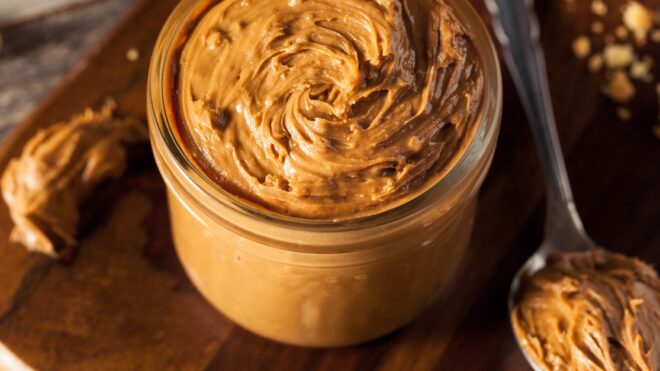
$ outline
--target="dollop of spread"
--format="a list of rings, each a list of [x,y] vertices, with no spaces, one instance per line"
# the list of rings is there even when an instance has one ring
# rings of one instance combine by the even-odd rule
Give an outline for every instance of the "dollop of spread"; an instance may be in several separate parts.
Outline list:
[[[482,64],[467,29],[444,0],[226,0],[213,3],[200,13],[173,64],[174,109],[178,116],[181,138],[198,165],[225,190],[240,198],[290,216],[317,219],[345,219],[377,213],[395,206],[433,185],[451,168],[470,141],[483,98],[484,80]]]
[[[651,371],[660,370],[660,279],[652,267],[637,259],[595,249],[587,252],[555,254],[551,256],[546,267],[522,281],[520,300],[512,313],[513,326],[517,336],[529,356],[544,370],[636,370]]]
[[[15,224],[10,237],[30,250],[46,254],[56,258],[68,257],[77,243],[77,234],[80,223],[80,206],[98,185],[121,176],[127,167],[129,146],[148,141],[148,131],[145,123],[133,118],[118,118],[114,116],[115,103],[107,103],[99,113],[88,109],[83,113],[72,118],[70,122],[56,124],[37,132],[26,144],[20,157],[12,160],[7,167],[0,182],[3,197],[8,206],[11,217]]]

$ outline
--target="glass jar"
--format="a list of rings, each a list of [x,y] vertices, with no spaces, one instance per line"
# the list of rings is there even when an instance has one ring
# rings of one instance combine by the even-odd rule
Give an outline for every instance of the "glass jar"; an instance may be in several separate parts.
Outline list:
[[[238,324],[264,337],[295,345],[325,347],[349,345],[373,339],[401,327],[452,285],[461,274],[461,262],[468,248],[475,213],[477,194],[491,162],[499,129],[501,110],[501,76],[495,50],[486,28],[472,7],[464,0],[449,1],[472,34],[485,71],[484,98],[472,140],[448,174],[422,194],[403,205],[376,215],[342,222],[325,222],[291,218],[244,204],[218,186],[197,167],[184,148],[172,121],[169,66],[183,30],[199,6],[201,0],[183,0],[173,12],[161,33],[153,55],[148,84],[148,115],[153,152],[160,171],[167,185],[173,239],[182,264],[195,286],[219,310]]]

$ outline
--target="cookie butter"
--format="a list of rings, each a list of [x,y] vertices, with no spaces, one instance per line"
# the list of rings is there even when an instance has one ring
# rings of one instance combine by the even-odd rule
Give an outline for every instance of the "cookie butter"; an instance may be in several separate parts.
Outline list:
[[[343,219],[378,213],[402,203],[436,183],[452,166],[470,140],[483,96],[484,72],[470,34],[444,0],[224,0],[211,5],[195,19],[194,27],[186,37],[174,69],[175,109],[183,139],[198,164],[224,189],[241,198],[291,216],[313,219]]]
[[[443,302],[461,276],[464,257],[468,255],[478,193],[494,153],[501,113],[501,78],[496,54],[485,25],[466,0],[291,0],[182,0],[163,28],[152,57],[147,102],[150,133],[155,160],[167,186],[173,241],[183,267],[198,290],[218,309],[237,324],[267,338],[296,345],[322,347],[344,346],[370,340],[399,328],[436,300]]]
[[[11,239],[23,244],[26,248],[58,258],[68,255],[77,244],[77,235],[80,224],[80,205],[98,185],[121,176],[127,167],[129,146],[148,141],[148,133],[145,124],[133,118],[116,118],[113,113],[115,106],[109,103],[99,113],[88,109],[83,113],[72,118],[70,122],[59,123],[39,131],[26,144],[20,157],[12,160],[7,167],[1,179],[2,194],[15,225],[11,233]]]
[[[523,282],[521,297],[512,314],[514,329],[528,355],[544,370],[630,370],[651,371],[660,370],[660,280],[656,272],[648,265],[638,260],[598,249],[579,253],[561,253],[550,256],[547,266]]]

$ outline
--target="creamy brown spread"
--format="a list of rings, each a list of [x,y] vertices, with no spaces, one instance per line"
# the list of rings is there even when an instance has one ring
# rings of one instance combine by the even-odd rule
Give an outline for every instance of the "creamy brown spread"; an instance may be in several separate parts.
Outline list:
[[[74,117],[70,122],[56,124],[38,132],[26,144],[20,157],[10,162],[1,179],[2,194],[15,224],[11,234],[11,239],[24,245],[30,250],[40,252],[58,258],[70,253],[77,244],[76,238],[80,222],[79,206],[100,183],[120,177],[127,167],[127,146],[148,140],[148,129],[141,121],[131,118],[118,118],[113,115],[114,104],[106,104],[99,113],[88,109],[82,114]]]
[[[437,182],[454,164],[471,138],[482,100],[484,80],[482,65],[469,33],[444,0],[225,0],[212,3],[194,22],[195,26],[185,40],[179,56],[174,63],[174,109],[179,118],[180,135],[199,166],[227,191],[241,198],[291,216],[318,219],[343,219],[377,213],[398,205]]]
[[[655,371],[660,370],[660,281],[656,272],[650,266],[639,260],[599,250],[579,253],[562,253],[551,256],[547,266],[523,282],[522,295],[512,314],[512,319],[515,332],[529,356],[544,370],[636,370]]]

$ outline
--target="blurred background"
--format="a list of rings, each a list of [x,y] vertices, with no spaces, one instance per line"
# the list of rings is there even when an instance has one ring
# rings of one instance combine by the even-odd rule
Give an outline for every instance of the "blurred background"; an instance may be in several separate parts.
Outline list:
[[[4,138],[10,130],[23,120],[45,96],[67,76],[86,53],[91,53],[98,40],[108,33],[137,0],[0,0],[0,140]]]

